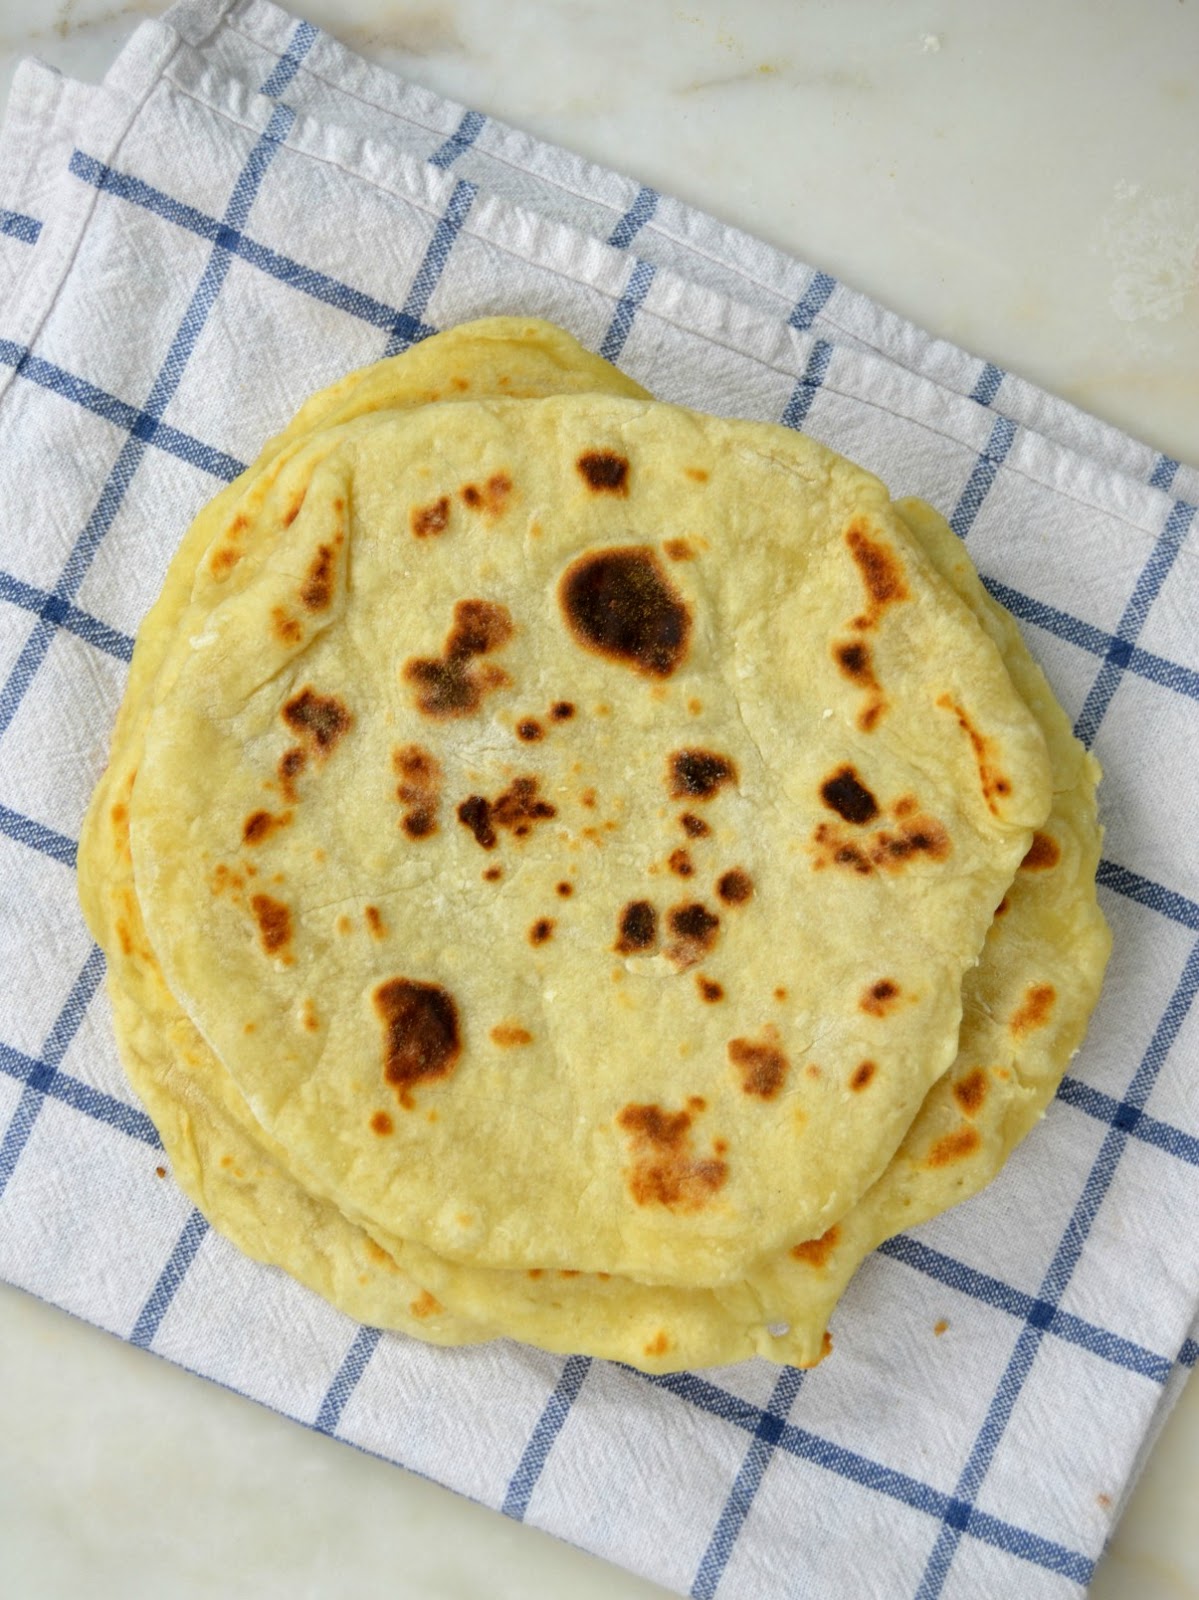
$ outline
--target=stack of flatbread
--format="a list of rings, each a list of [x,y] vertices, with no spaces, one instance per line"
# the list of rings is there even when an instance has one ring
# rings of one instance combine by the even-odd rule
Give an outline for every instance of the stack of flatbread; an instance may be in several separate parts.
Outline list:
[[[754,1356],[811,1366],[829,1349],[828,1318],[857,1265],[881,1241],[980,1190],[1038,1119],[1084,1034],[1110,945],[1095,897],[1097,772],[1007,615],[988,596],[943,518],[810,439],[778,426],[716,418],[660,403],[556,327],[497,318],[444,333],[320,393],[188,530],[140,634],[106,772],[90,808],[79,862],[83,907],[105,954],[121,1055],[188,1196],[241,1249],[288,1272],[357,1319],[447,1345],[510,1337],[663,1371]]]

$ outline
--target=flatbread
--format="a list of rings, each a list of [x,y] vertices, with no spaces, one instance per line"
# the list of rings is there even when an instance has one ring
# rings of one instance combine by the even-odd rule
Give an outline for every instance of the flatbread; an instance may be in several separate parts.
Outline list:
[[[876,1178],[955,1050],[961,978],[1050,798],[1044,742],[987,636],[909,544],[877,480],[784,429],[728,423],[642,402],[592,397],[441,405],[321,434],[301,506],[287,523],[283,473],[258,515],[282,526],[271,562],[212,610],[154,711],[131,803],[135,871],[147,932],[170,985],[243,1092],[257,1120],[350,1216],[478,1266],[605,1271],[657,1283],[733,1285],[764,1251],[833,1225]],[[877,975],[876,940],[894,950],[900,1003],[881,1021],[862,1001]],[[660,948],[640,955],[628,912],[647,901],[659,911]],[[680,818],[699,814],[712,833],[687,845]],[[697,882],[675,880],[672,856],[684,849]]]
[[[379,1234],[388,1250],[291,1177],[283,1154],[253,1121],[221,1065],[177,1008],[144,941],[128,866],[126,810],[118,799],[132,763],[114,743],[108,806],[93,805],[80,862],[91,906],[102,911],[92,928],[107,947],[119,1038],[130,1075],[161,1131],[177,1178],[213,1221],[251,1255],[285,1264],[289,1271],[361,1320],[404,1329],[440,1343],[493,1337],[498,1328],[557,1350],[589,1350],[660,1370],[730,1361],[754,1352],[807,1365],[821,1356],[826,1315],[857,1262],[852,1250],[916,1220],[987,1182],[1053,1089],[1093,1001],[1107,948],[1091,881],[1099,838],[1094,823],[1094,763],[1073,746],[1086,765],[1070,814],[1050,817],[1067,871],[1047,870],[1043,846],[1036,875],[1022,874],[1008,914],[991,929],[978,977],[997,957],[1010,971],[991,999],[1027,993],[1029,976],[1052,974],[1053,968],[1012,960],[1013,953],[1039,944],[1024,935],[1051,903],[1068,925],[1080,961],[1065,966],[1084,980],[1064,988],[1045,1026],[1022,1035],[1016,1073],[996,1077],[983,1115],[1005,1132],[968,1150],[959,1139],[953,1162],[911,1162],[891,1222],[884,1197],[898,1193],[889,1172],[841,1225],[836,1236],[759,1263],[748,1287],[720,1291],[662,1289],[568,1271],[501,1272],[444,1261],[423,1248]],[[929,552],[972,607],[1001,621],[997,635],[1019,687],[1040,681],[1033,707],[1049,735],[1057,790],[1066,790],[1063,761],[1074,742],[1059,711],[1056,727],[1045,724],[1044,706],[1053,702],[1011,623],[982,590],[944,523]],[[968,977],[964,1050],[951,1076],[970,1085],[964,1097],[977,1107],[966,1047],[972,1009]],[[169,582],[156,612],[162,642],[174,637]],[[1035,1085],[1032,1096],[1021,1093],[1015,1118],[1002,1111],[1016,1082]],[[203,552],[201,541],[190,536],[171,574]],[[140,638],[133,672],[147,657],[148,626]],[[185,572],[174,592],[184,598],[191,581]],[[1001,1021],[1019,1002],[993,1008]],[[431,1286],[459,1313],[447,1314]]]

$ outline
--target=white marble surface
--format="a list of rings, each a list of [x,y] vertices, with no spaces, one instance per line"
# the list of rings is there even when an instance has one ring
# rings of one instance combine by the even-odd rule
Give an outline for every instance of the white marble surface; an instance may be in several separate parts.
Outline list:
[[[670,190],[823,266],[930,328],[1049,387],[1183,459],[1199,461],[1199,0],[1008,0],[1000,7],[981,0],[745,0],[721,7],[702,0],[309,0],[302,12],[364,54],[434,88]],[[662,1591],[195,1379],[10,1290],[0,1291],[0,1591],[23,1600],[55,1597],[364,1596],[643,1600]],[[1199,1600],[1199,1385],[1192,1384],[1166,1427],[1091,1591],[1098,1600]],[[0,0],[0,106],[18,57],[33,52],[74,75],[94,80],[157,0]]]

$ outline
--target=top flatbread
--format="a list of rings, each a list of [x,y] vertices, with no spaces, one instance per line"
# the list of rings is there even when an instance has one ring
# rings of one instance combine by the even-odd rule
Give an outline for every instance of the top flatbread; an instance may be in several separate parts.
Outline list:
[[[154,712],[132,802],[134,859],[149,936],[175,994],[225,1063],[264,1127],[358,1217],[458,1258],[499,1266],[580,1266],[680,1284],[728,1283],[771,1246],[825,1233],[876,1178],[955,1048],[962,977],[1050,799],[1045,743],[982,628],[908,543],[880,485],[847,462],[779,430],[597,398],[435,406],[302,445],[256,511],[277,525],[276,555],[213,607]],[[868,1000],[882,949],[901,1002],[881,1022]]]

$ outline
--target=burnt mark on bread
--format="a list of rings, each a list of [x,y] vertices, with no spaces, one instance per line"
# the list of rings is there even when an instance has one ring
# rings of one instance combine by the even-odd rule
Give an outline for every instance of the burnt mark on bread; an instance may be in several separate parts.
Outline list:
[[[472,833],[477,843],[484,849],[493,849],[498,841],[497,828],[509,831],[518,839],[527,836],[536,824],[557,816],[557,807],[539,796],[539,779],[534,776],[518,776],[494,801],[480,795],[471,795],[459,804],[457,811],[458,821]]]
[[[929,815],[906,816],[893,828],[883,828],[867,834],[851,833],[835,824],[819,824],[814,831],[811,842],[814,870],[832,867],[864,876],[877,872],[898,872],[920,857],[939,862],[947,859],[951,851],[950,837],[942,824]]]
[[[672,907],[667,913],[666,922],[672,940],[665,950],[666,955],[681,971],[695,964],[715,946],[720,917],[700,902],[689,902]]]
[[[300,602],[310,612],[319,612],[327,609],[331,603],[334,589],[335,565],[334,547],[330,544],[320,544],[311,562],[299,592]],[[337,543],[341,542],[340,534]]]
[[[866,988],[859,997],[859,1009],[871,1016],[880,1017],[888,1015],[899,1002],[901,991],[897,982],[889,978],[882,978]]]
[[[437,812],[441,791],[441,768],[436,758],[419,744],[412,743],[393,751],[393,768],[400,781],[396,788],[396,796],[404,810],[400,825],[408,838],[417,841],[428,837],[437,831]]]
[[[413,1109],[412,1092],[416,1085],[448,1076],[457,1064],[462,1048],[457,1008],[451,994],[441,986],[397,976],[377,986],[372,995],[373,1006],[383,1026],[383,1077],[396,1091],[401,1107]]]
[[[256,846],[261,844],[274,832],[289,825],[293,819],[293,815],[290,811],[276,814],[261,809],[249,814],[243,825],[243,842],[248,845]]]
[[[1050,870],[1057,866],[1061,858],[1061,849],[1055,839],[1047,833],[1038,831],[1033,834],[1031,845],[1021,862],[1021,870],[1030,871],[1043,871]]]
[[[417,709],[434,720],[446,720],[475,714],[487,693],[508,683],[508,675],[494,663],[479,664],[476,659],[499,650],[510,641],[515,629],[508,609],[500,603],[469,598],[455,603],[453,621],[440,658],[411,657],[401,670],[404,680],[415,687]]]
[[[866,592],[867,602],[865,611],[854,619],[851,625],[859,632],[875,628],[884,610],[891,605],[910,599],[902,564],[895,550],[879,536],[864,518],[856,518],[845,531],[845,539]]]
[[[972,1117],[981,1109],[988,1091],[988,1077],[983,1067],[977,1067],[955,1081],[952,1086],[953,1096],[959,1107],[965,1114]]]
[[[754,890],[753,880],[745,870],[740,868],[733,868],[721,875],[717,881],[716,888],[717,895],[725,904],[735,906],[743,905],[753,896]]]
[[[936,702],[938,706],[953,713],[959,726],[969,739],[975,758],[983,798],[992,814],[998,816],[1001,808],[999,802],[1009,797],[1012,792],[1012,782],[997,765],[994,743],[979,730],[963,708],[948,695],[941,695]]]
[[[506,472],[498,472],[489,477],[482,486],[472,482],[462,486],[459,492],[462,502],[470,510],[483,512],[490,516],[498,516],[503,510],[514,486],[510,477]]]
[[[660,1206],[677,1213],[693,1213],[703,1209],[728,1179],[728,1164],[715,1152],[707,1158],[696,1155],[693,1133],[693,1112],[686,1109],[672,1112],[657,1104],[631,1103],[617,1115],[616,1123],[627,1136],[632,1163],[626,1170],[626,1179],[633,1201],[642,1207]]]
[[[649,900],[634,900],[627,903],[620,914],[617,939],[614,948],[618,954],[641,954],[655,949],[658,941],[658,913]]]
[[[838,1226],[834,1225],[818,1238],[799,1242],[790,1248],[789,1253],[792,1259],[819,1270],[827,1265],[840,1240],[840,1234]]]
[[[450,501],[448,496],[442,495],[436,500],[422,507],[414,507],[410,513],[410,528],[414,538],[423,539],[439,535],[445,531],[449,524],[450,516]]]
[[[738,777],[736,765],[730,757],[711,750],[691,748],[673,752],[668,760],[670,793],[673,799],[685,798],[708,801],[726,784],[736,784]]]
[[[842,674],[867,696],[855,721],[861,731],[872,732],[876,729],[886,708],[886,704],[879,681],[875,673],[871,648],[865,640],[859,639],[836,641],[832,648],[833,658]]]
[[[727,1047],[728,1060],[738,1072],[741,1090],[746,1094],[765,1100],[774,1100],[784,1087],[789,1069],[789,1060],[778,1043],[777,1029],[767,1027],[761,1040],[740,1037],[729,1040]]]
[[[567,568],[558,585],[558,600],[569,632],[580,647],[651,677],[666,678],[674,673],[687,655],[692,620],[688,606],[670,581],[655,552],[649,546],[624,546],[604,549],[580,557]]]
[[[595,493],[607,493],[623,497],[628,495],[629,463],[627,458],[612,451],[598,450],[585,452],[577,458],[576,467],[588,488]]]
[[[281,714],[284,721],[318,760],[326,759],[352,726],[352,715],[344,703],[335,696],[320,695],[309,684],[284,705]]]
[[[251,897],[250,906],[257,925],[261,944],[265,953],[269,955],[285,955],[292,941],[292,920],[290,908],[284,903],[264,893],[257,893]]]
[[[879,808],[875,796],[864,784],[853,766],[846,764],[837,769],[822,785],[820,792],[823,803],[846,821],[857,826],[868,824],[878,816]]]

